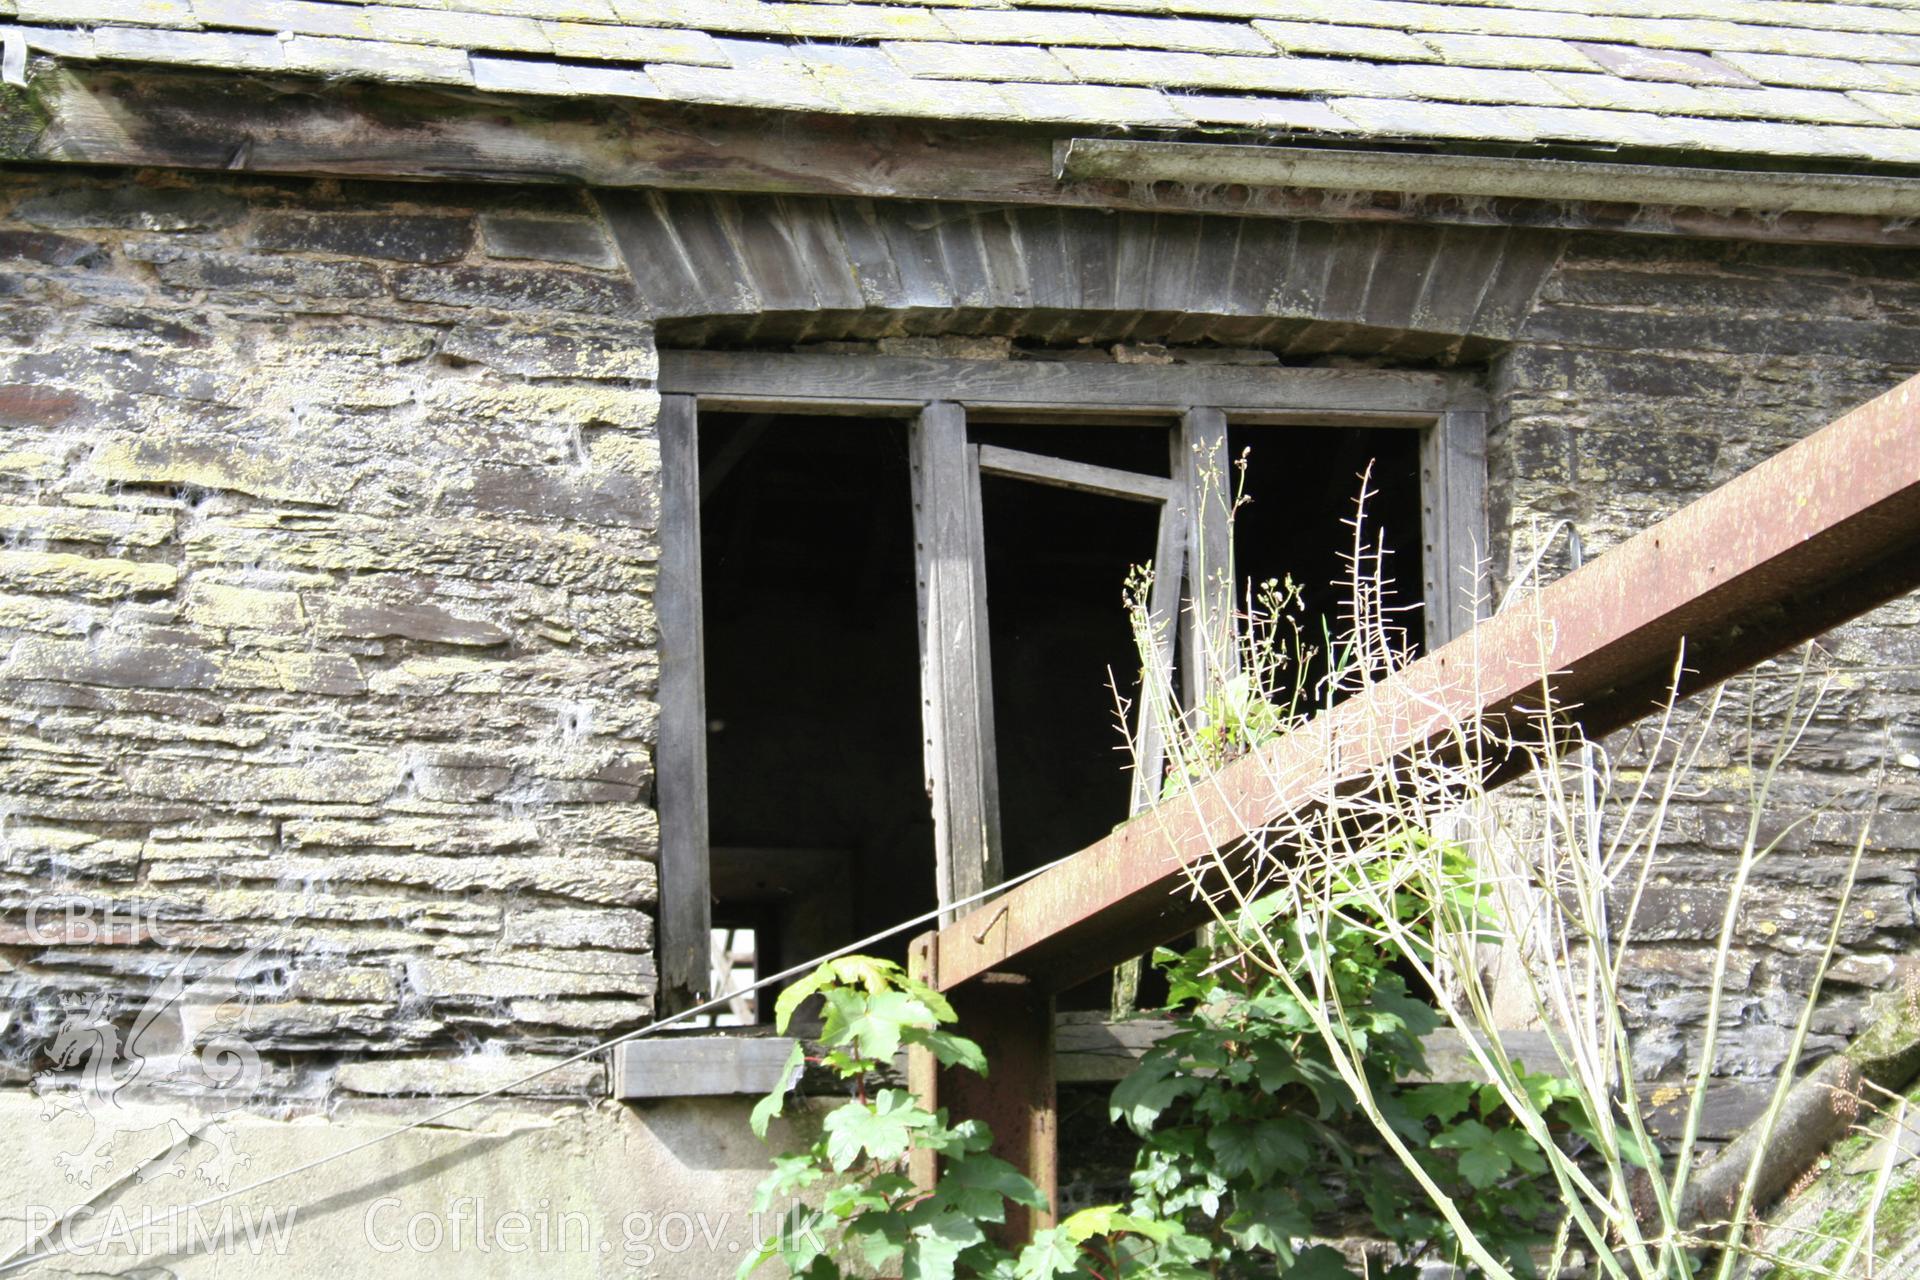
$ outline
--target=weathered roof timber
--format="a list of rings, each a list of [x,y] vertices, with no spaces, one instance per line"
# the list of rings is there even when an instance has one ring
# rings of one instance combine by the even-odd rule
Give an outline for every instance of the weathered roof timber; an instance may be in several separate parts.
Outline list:
[[[56,58],[453,86],[507,93],[618,98],[832,113],[1317,139],[1535,144],[1782,158],[1810,167],[1837,162],[1920,163],[1920,0],[1837,3],[1788,0],[937,0],[927,4],[778,0],[443,0],[412,5],[323,0],[0,0],[6,69],[18,76],[26,49]]]

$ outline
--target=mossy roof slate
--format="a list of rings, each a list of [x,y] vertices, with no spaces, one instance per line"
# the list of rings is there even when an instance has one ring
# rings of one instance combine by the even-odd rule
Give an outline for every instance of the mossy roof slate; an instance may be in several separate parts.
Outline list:
[[[1782,157],[1814,168],[1824,161],[1920,164],[1920,0],[1835,3],[1790,0],[946,0],[914,4],[804,0],[178,0],[0,0],[0,38],[52,57],[459,86],[518,93],[643,99],[775,109],[1154,130],[1227,131],[1287,139],[1477,141]]]

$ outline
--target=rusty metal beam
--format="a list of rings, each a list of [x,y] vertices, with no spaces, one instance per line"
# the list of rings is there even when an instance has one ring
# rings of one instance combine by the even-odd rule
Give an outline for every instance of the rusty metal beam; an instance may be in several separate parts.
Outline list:
[[[1046,989],[1062,990],[1191,927],[1208,914],[1189,894],[1185,867],[1253,824],[1306,805],[1339,777],[1328,777],[1328,761],[1358,761],[1361,771],[1476,716],[1503,717],[1538,703],[1542,671],[1552,671],[1556,699],[1589,734],[1602,734],[1650,713],[1662,697],[1683,639],[1690,671],[1682,692],[1697,691],[1920,585],[1920,381],[1919,377],[1866,404],[1399,673],[1265,749],[1262,759],[1237,761],[1196,792],[1150,810],[1071,859],[939,931],[931,957],[940,987],[950,990],[990,972],[1025,975]]]

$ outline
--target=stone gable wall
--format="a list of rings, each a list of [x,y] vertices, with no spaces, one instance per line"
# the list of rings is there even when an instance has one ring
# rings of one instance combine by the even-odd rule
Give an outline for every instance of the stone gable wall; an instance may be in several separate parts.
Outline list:
[[[1572,239],[1515,346],[1493,363],[1496,416],[1491,453],[1495,562],[1509,569],[1558,521],[1572,520],[1590,558],[1920,370],[1920,256],[1912,252],[1592,236]],[[1844,954],[1831,976],[1805,1052],[1823,1057],[1855,1034],[1870,990],[1906,980],[1900,959],[1920,934],[1920,599],[1908,596],[1822,637],[1816,661],[1840,672],[1803,741],[1777,779],[1761,825],[1763,843],[1785,833],[1777,852],[1760,867],[1738,924],[1715,1071],[1736,1081],[1707,1125],[1736,1130],[1765,1105],[1764,1082],[1784,1059],[1854,842],[1883,768],[1886,787],[1841,938]],[[1790,655],[1730,684],[1722,728],[1701,758],[1708,795],[1675,806],[1663,862],[1640,909],[1636,932],[1645,942],[1626,994],[1640,1068],[1651,1078],[1674,1080],[1693,1067],[1711,983],[1711,955],[1762,766],[1746,758],[1741,722],[1751,706],[1764,747],[1775,741],[1801,663]],[[1566,568],[1566,541],[1556,540],[1544,561],[1548,577]],[[1644,763],[1623,735],[1610,744],[1624,769]]]
[[[657,823],[649,805],[655,713],[655,357],[626,275],[590,206],[572,194],[65,172],[0,177],[0,712],[0,981],[10,992],[4,1071],[19,1081],[73,999],[111,990],[136,1008],[163,970],[184,959],[190,974],[245,954],[270,1089],[282,1096],[463,1091],[495,1085],[506,1059],[464,1053],[508,1030],[527,1064],[645,1020],[651,1009]],[[596,1088],[600,1069],[583,1067],[542,1081],[548,1091]]]
[[[3,1079],[27,1083],[68,1003],[110,989],[137,1003],[165,969],[249,956],[275,1099],[474,1091],[647,1019],[652,996],[655,476],[653,349],[647,311],[590,202],[561,191],[18,170],[0,178],[0,560],[0,978],[9,994]],[[1534,530],[1573,520],[1590,557],[1920,367],[1920,253],[1591,236],[1569,240],[1513,340],[1489,364],[1495,576],[1511,575]],[[1870,669],[1837,690],[1781,789],[1783,812],[1831,803],[1765,870],[1741,929],[1722,1073],[1764,1079],[1790,1031],[1820,913],[1875,767],[1890,759],[1893,783],[1812,1049],[1837,1046],[1915,936],[1920,790],[1920,606],[1908,599],[1833,634],[1827,648]],[[1706,960],[1748,775],[1730,742],[1710,758],[1718,793],[1677,812],[1671,863],[1642,911],[1648,961],[1630,991],[1647,1071],[1673,1079],[1705,1006]],[[1054,339],[1019,346],[994,336],[1005,316],[954,311],[943,343],[918,311],[872,350],[1027,358],[1383,361],[1448,345],[1311,315],[1258,348],[1162,346],[1158,312],[1100,318],[1122,347]],[[593,1092],[597,1066],[550,1076],[543,1092]],[[120,915],[110,941],[92,934],[109,902]],[[1564,539],[1546,557],[1549,574],[1565,568]]]

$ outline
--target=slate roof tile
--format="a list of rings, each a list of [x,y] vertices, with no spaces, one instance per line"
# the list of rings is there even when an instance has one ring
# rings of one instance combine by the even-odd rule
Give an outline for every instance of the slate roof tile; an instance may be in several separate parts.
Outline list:
[[[1297,94],[1340,94],[1421,97],[1456,101],[1567,105],[1574,100],[1533,73],[1433,65],[1402,66],[1314,58],[1211,56],[1131,50],[1061,49],[1054,52],[1082,81],[1159,86],[1238,89]]]
[[[1904,65],[1875,63],[1868,65],[1868,70],[1884,77],[1894,85],[1899,91],[1912,94],[1920,94],[1920,67]]]
[[[1628,79],[1739,87],[1757,87],[1757,82],[1737,69],[1707,54],[1686,50],[1645,50],[1629,45],[1616,45],[1574,41],[1573,47],[1599,65],[1600,69]]]
[[[1250,25],[1285,52],[1335,56],[1392,62],[1420,62],[1440,60],[1439,55],[1425,43],[1401,32],[1387,28],[1344,26],[1315,23],[1273,21],[1256,19]]]
[[[1450,64],[1521,69],[1601,72],[1603,68],[1571,42],[1554,39],[1527,37],[1498,37],[1453,33],[1429,33],[1420,37],[1420,43]]]
[[[645,71],[629,68],[615,68],[475,55],[471,65],[475,88],[497,92],[576,96],[659,98],[662,93]]]
[[[649,77],[663,97],[673,100],[721,105],[816,111],[830,109],[832,104],[811,77],[799,72],[773,76],[747,70],[664,64],[651,69]]]
[[[63,27],[23,27],[30,50],[60,58],[90,60],[95,58],[95,31],[86,29]],[[129,30],[148,30],[141,28],[129,28]]]
[[[710,33],[695,29],[636,27],[594,23],[543,21],[540,25],[543,34],[559,57],[642,63],[659,61],[723,67],[731,65]]]
[[[732,65],[727,69],[663,64],[648,68],[650,77],[667,97],[725,105],[781,107],[815,110],[832,110],[833,102],[790,47],[764,42],[720,37],[715,44]]]
[[[282,42],[273,35],[170,30],[105,25],[92,33],[90,56],[123,61],[162,61],[178,65],[249,71],[281,71],[286,66]]]
[[[1101,15],[1092,13],[1056,13],[1044,14],[998,10],[958,9],[939,7],[932,11],[953,40],[1011,44],[1077,44],[1101,46],[1121,46],[1126,43]]]
[[[1912,95],[1875,92],[1856,92],[1848,95],[1855,101],[1880,115],[1904,126],[1920,128],[1920,99]]]
[[[609,0],[621,22],[658,26],[688,27],[728,33],[747,32],[785,34],[788,30],[771,5],[755,0]]]
[[[1378,99],[1355,97],[1341,99],[1329,108],[1358,127],[1364,134],[1422,138],[1429,137],[1482,139],[1500,141],[1531,142],[1542,138],[1541,132],[1520,112],[1505,108],[1449,103],[1416,102],[1403,99]]]
[[[1873,129],[1836,127],[1823,131],[1831,137],[1836,149],[1827,153],[1835,157],[1862,158],[1896,164],[1920,164],[1920,130],[1908,128]]]
[[[812,77],[831,110],[858,115],[892,114],[970,119],[1007,119],[1011,113],[1001,86],[963,81],[927,81],[900,77],[890,58],[879,48],[826,45],[801,45],[793,49],[798,61]]]
[[[1920,36],[1829,31],[1803,27],[1748,25],[1712,18],[1630,18],[1525,7],[1419,2],[1415,0],[1164,0],[1173,12],[1228,14],[1397,28],[1409,32],[1455,32],[1574,39],[1657,48],[1796,53],[1817,56],[1886,58],[1895,61],[1920,59]]]
[[[1865,4],[1801,0],[1529,0],[1525,7],[1541,10],[1578,12],[1592,15],[1637,18],[1693,18],[1716,19],[1763,25],[1802,26],[1815,29],[1877,33],[1895,31],[1920,34],[1920,7],[1908,5]],[[1454,0],[1461,4],[1503,7],[1509,0]]]
[[[1242,24],[1183,18],[1083,12],[1026,12],[1003,9],[937,9],[933,12],[955,39],[1005,43],[1126,47],[1207,53],[1272,53],[1273,45]]]
[[[27,23],[100,25],[113,24],[163,28],[191,28],[199,25],[187,0],[21,0],[16,11],[19,20]]]
[[[1541,76],[1581,105],[1617,110],[1649,110],[1665,114],[1802,121],[1812,123],[1885,125],[1888,119],[1839,93],[1821,90],[1785,89],[1731,89],[1708,86],[1625,81],[1610,77],[1546,71]]]
[[[369,39],[374,37],[373,25],[366,8],[305,0],[190,0],[194,16],[204,25],[270,32],[291,31],[306,34]]]
[[[1374,137],[1657,148],[1724,156],[1768,154],[1810,162],[1838,159],[1920,164],[1920,0],[986,0],[24,0],[0,0],[34,50],[55,56],[457,85],[514,93],[639,97],[779,109],[1038,122],[1099,127],[1303,132],[1335,141]]]
[[[880,5],[786,3],[768,6],[772,13],[792,35],[804,39],[837,39],[938,41],[946,39],[946,27],[926,8]]]
[[[1234,126],[1247,129],[1313,132],[1340,132],[1349,126],[1349,120],[1323,103],[1301,99],[1201,94],[1169,94],[1169,100],[1176,109],[1201,124]]]
[[[920,42],[886,42],[881,47],[900,68],[916,78],[1027,82],[1073,82],[1073,74],[1048,50],[1031,46]]]
[[[1187,18],[1168,18],[1114,14],[1101,17],[1104,24],[1112,33],[1116,45],[1191,52],[1271,54],[1273,48],[1260,34],[1240,24]]]
[[[367,6],[366,15],[375,39],[463,48],[552,53],[552,44],[536,19],[520,16],[456,12],[378,5]]]
[[[1014,107],[1017,119],[1038,119],[1090,124],[1097,124],[1123,116],[1165,126],[1182,126],[1192,119],[1180,111],[1177,98],[1152,90],[1104,85],[1008,84],[999,87]]]
[[[447,47],[302,35],[296,35],[282,42],[286,68],[291,71],[362,76],[427,83],[469,85],[473,81],[467,52]]]
[[[1791,55],[1728,52],[1716,55],[1718,60],[1735,68],[1760,83],[1780,86],[1844,90],[1855,89],[1893,89],[1899,82],[1881,70],[1860,62],[1828,58],[1813,58]]]
[[[411,7],[442,9],[458,12],[488,13],[560,21],[589,21],[612,22],[618,19],[610,0],[390,0],[390,2]],[[353,0],[365,4],[368,0]]]

